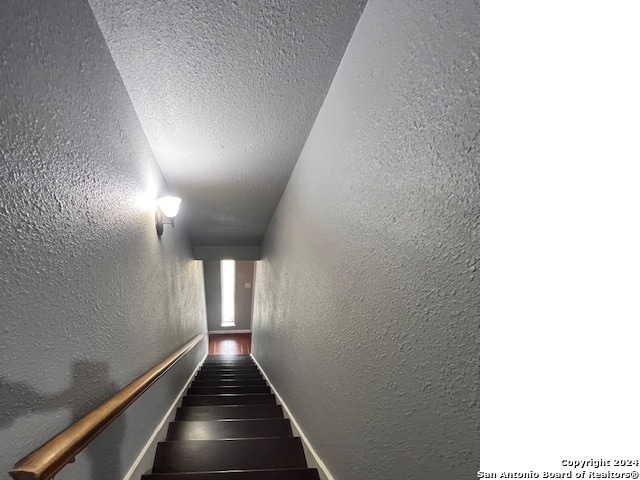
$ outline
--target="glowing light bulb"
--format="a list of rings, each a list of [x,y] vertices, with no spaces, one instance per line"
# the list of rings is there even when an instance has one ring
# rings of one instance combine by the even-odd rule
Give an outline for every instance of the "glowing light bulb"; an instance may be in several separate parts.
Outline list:
[[[164,216],[170,218],[174,218],[178,213],[181,201],[181,198],[173,196],[165,196],[157,200],[157,204]]]

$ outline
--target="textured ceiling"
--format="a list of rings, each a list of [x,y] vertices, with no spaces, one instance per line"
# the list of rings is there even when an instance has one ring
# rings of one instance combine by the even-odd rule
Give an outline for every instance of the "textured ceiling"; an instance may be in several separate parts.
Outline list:
[[[158,162],[168,183],[185,201],[177,222],[185,222],[194,245],[255,245],[260,243],[332,80],[366,0],[228,0],[159,1],[155,0],[89,0],[92,8],[129,93]]]

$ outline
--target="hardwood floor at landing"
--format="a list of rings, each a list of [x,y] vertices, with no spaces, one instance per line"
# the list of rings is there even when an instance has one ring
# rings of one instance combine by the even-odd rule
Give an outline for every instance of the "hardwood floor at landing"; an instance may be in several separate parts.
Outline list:
[[[209,355],[243,355],[251,353],[251,333],[244,333],[240,334],[209,334]]]

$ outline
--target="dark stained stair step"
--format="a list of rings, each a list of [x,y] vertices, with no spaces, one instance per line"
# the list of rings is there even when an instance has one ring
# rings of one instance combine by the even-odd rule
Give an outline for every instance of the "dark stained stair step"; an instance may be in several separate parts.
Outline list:
[[[196,376],[199,377],[204,377],[223,378],[228,377],[247,378],[245,377],[253,378],[257,377],[262,379],[262,374],[258,371],[236,372],[230,372],[226,371],[222,372],[218,371],[199,371]]]
[[[221,355],[207,355],[206,360],[212,360],[243,359],[250,359],[252,358],[250,354],[225,354]]]
[[[193,382],[194,381],[202,382],[205,381],[232,381],[236,380],[249,381],[261,381],[265,379],[261,376],[257,375],[245,376],[230,376],[208,375],[199,375],[194,378]]]
[[[201,386],[188,388],[187,395],[196,395],[219,394],[223,394],[227,393],[231,394],[240,393],[272,393],[269,387],[265,385],[243,385],[241,386]]]
[[[268,385],[264,379],[235,379],[237,378],[229,379],[217,379],[203,380],[195,380],[191,383],[191,387],[206,386],[230,386],[253,385]]]
[[[266,405],[261,405],[203,406],[182,406],[177,409],[175,421],[195,421],[208,420],[231,419],[281,418],[284,418],[281,405]]]
[[[236,376],[257,375],[261,376],[262,374],[257,370],[243,370],[239,371],[221,370],[202,370],[197,373],[199,375],[217,375]]]
[[[207,395],[201,395],[185,396],[182,401],[182,406],[190,406],[225,405],[236,405],[259,404],[275,404],[276,400],[274,394],[266,394],[258,393],[256,394],[229,394]]]
[[[234,369],[236,370],[228,369],[202,369],[197,372],[199,374],[220,374],[237,375],[258,374],[262,373],[257,369]]]
[[[257,365],[254,363],[215,363],[217,364],[209,363],[210,364],[204,363],[200,368],[211,368],[209,369],[222,368],[242,369],[245,368],[257,368]]]
[[[197,370],[200,372],[214,372],[222,370],[228,370],[233,372],[256,371],[261,371],[256,365],[239,365],[235,366],[229,365],[204,365]]]
[[[283,437],[292,436],[292,432],[289,420],[276,418],[270,419],[198,421],[170,422],[166,439],[167,441],[178,440],[206,440],[240,438],[275,437]]]
[[[142,476],[142,480],[319,480],[319,476],[316,469],[301,468],[299,469],[255,470],[215,472],[181,473],[147,474]]]
[[[160,442],[157,447],[152,473],[197,472],[207,471],[261,469],[294,468],[303,468],[307,467],[301,440],[296,437],[272,438],[221,440],[175,441]]]
[[[194,381],[217,381],[227,380],[225,381],[234,380],[265,380],[262,376],[258,374],[244,375],[219,375],[203,374],[199,374],[194,377]]]
[[[232,381],[236,380],[249,381],[261,381],[265,379],[261,376],[257,375],[245,376],[235,376],[203,375],[197,375],[193,381]]]
[[[204,364],[199,370],[222,370],[226,369],[231,370],[256,370],[258,369],[255,364],[251,365],[252,364],[240,365],[232,365],[228,364],[224,365],[223,364],[217,365],[208,365]]]
[[[225,368],[234,369],[256,369],[257,365],[254,363],[237,363],[233,364],[229,363],[219,363],[215,364],[211,363],[209,364],[205,363],[201,365],[201,369],[221,369]]]
[[[214,370],[231,370],[235,371],[250,370],[259,370],[256,364],[252,365],[246,364],[248,365],[238,365],[234,366],[230,365],[204,365],[200,367],[199,371]]]

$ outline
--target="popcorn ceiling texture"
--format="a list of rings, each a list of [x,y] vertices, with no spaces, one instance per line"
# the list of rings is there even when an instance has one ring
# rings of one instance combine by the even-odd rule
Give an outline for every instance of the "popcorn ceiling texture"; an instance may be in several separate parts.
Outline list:
[[[336,480],[401,479],[412,480],[458,480],[475,476],[479,463],[479,2],[369,0],[264,239],[264,259],[258,264],[253,351]]]
[[[259,245],[261,241],[365,4],[365,0],[202,0],[161,2],[154,0],[89,0],[162,170],[169,184],[185,199],[182,215],[194,244],[241,245]]]
[[[151,209],[140,206],[141,197],[152,197],[150,185],[164,182],[136,113],[88,4],[84,0],[2,1],[0,19],[0,245],[1,319],[0,328],[0,467],[3,478],[14,463],[201,332],[206,329],[204,297],[201,262],[194,261],[180,219],[158,239]],[[56,479],[114,479],[123,477],[205,351],[205,341],[135,404],[134,409],[111,427]]]

